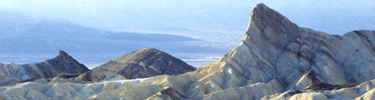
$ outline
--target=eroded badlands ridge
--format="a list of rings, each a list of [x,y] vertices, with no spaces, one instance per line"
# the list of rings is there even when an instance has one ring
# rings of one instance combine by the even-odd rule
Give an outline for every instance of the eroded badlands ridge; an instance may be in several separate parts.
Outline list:
[[[167,75],[177,75],[196,70],[196,68],[192,66],[189,65],[181,60],[174,57],[162,51],[152,48],[144,48],[142,49],[141,49],[125,55],[112,60],[94,69],[94,70],[99,69],[110,71],[121,75],[125,77],[126,78],[132,79],[137,78],[144,78],[151,77],[153,76],[166,74]]]
[[[154,48],[145,48],[138,50],[122,56],[107,62],[75,78],[72,82],[85,83],[90,83],[102,81],[115,80],[127,79],[144,78],[151,77],[159,75],[179,75],[187,72],[196,70],[196,68],[187,64],[181,60],[174,57],[162,51],[158,50]]]
[[[227,53],[217,61],[209,64],[194,71],[177,76],[161,75],[149,78],[121,81],[109,81],[90,84],[62,83],[48,84],[50,83],[25,83],[6,88],[1,86],[0,91],[0,97],[4,99],[32,99],[36,97],[46,99],[125,99],[129,100],[133,99],[142,100],[147,99],[151,100],[196,99],[210,99],[214,100],[219,99],[286,99],[297,100],[309,98],[316,99],[371,99],[374,97],[375,59],[375,31],[370,31],[360,30],[347,33],[343,36],[331,35],[321,32],[299,27],[277,12],[269,8],[263,4],[258,4],[252,11],[249,25],[244,39],[240,45]],[[350,83],[361,83],[356,86],[334,90],[302,90],[312,84],[322,82],[335,86]]]
[[[0,62],[0,86],[12,84],[19,82],[33,81],[34,80],[44,78],[52,78],[58,75],[63,73],[76,75],[81,74],[89,70],[87,67],[82,64],[81,64],[74,59],[65,52],[64,51],[60,51],[58,56],[52,59],[48,60],[44,62],[31,64],[21,64],[23,65],[15,64],[1,64]]]

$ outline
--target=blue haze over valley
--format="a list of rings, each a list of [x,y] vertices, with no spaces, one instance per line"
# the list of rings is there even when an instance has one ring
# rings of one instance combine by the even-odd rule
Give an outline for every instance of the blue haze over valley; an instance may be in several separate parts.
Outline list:
[[[0,1],[0,63],[31,63],[40,62],[52,58],[58,54],[58,50],[64,50],[80,62],[91,68],[99,65],[105,62],[136,50],[146,47],[156,48],[171,54],[194,66],[201,66],[216,60],[226,52],[238,46],[245,34],[249,20],[250,12],[255,5],[262,2],[273,8],[281,13],[301,27],[308,27],[313,29],[331,34],[341,35],[352,30],[364,29],[371,30],[375,29],[375,1],[371,0],[362,0],[358,1],[344,0],[320,0],[316,1],[300,0],[271,0],[267,1],[255,0],[208,0],[204,1],[196,0],[183,1],[177,0],[165,0],[161,1],[149,0],[66,0],[62,1],[46,0],[35,0],[23,1],[16,0],[12,1]]]

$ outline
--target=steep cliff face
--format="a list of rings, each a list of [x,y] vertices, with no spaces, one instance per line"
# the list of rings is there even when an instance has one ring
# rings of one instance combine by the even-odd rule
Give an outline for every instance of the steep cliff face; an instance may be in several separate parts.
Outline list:
[[[0,73],[1,71],[0,78],[0,86],[4,85],[13,84],[19,82],[33,81],[34,80],[44,78],[52,78],[62,73],[71,74],[81,74],[89,70],[88,68],[78,62],[73,58],[63,51],[60,51],[58,56],[54,58],[41,63],[25,64],[20,65],[16,64],[0,64]]]
[[[224,99],[302,99],[310,98],[315,99],[371,99],[374,95],[375,60],[375,31],[370,31],[360,30],[347,33],[343,36],[331,35],[321,32],[299,27],[277,12],[269,8],[263,4],[258,4],[254,9],[251,14],[250,22],[244,38],[240,45],[227,53],[217,61],[209,64],[194,71],[188,72],[177,76],[163,75],[152,77],[146,76],[151,74],[166,73],[165,70],[176,68],[167,66],[174,64],[166,63],[158,63],[159,59],[165,58],[165,56],[159,56],[160,52],[155,52],[152,50],[140,50],[111,61],[97,68],[121,74],[126,77],[134,78],[145,77],[149,78],[119,81],[109,81],[90,84],[60,83],[56,85],[46,83],[44,84],[37,84],[39,88],[31,88],[26,83],[18,85],[20,88],[0,88],[0,97],[7,99],[30,99],[35,98],[35,95],[26,95],[27,93],[38,94],[39,98],[51,99],[52,98],[79,99],[83,98],[90,99],[146,99],[150,100],[161,99],[171,100],[176,99],[205,99],[209,100]],[[320,90],[311,87],[321,86],[318,84],[328,85],[328,90]],[[353,85],[347,83],[358,83]],[[31,90],[31,92],[23,88]],[[312,86],[310,85],[320,83]]]
[[[177,75],[196,70],[196,68],[189,65],[181,60],[174,57],[162,51],[152,48],[144,48],[139,50],[138,50],[120,57],[112,60],[94,69],[94,70],[99,69],[110,71],[121,75],[125,77],[130,79],[139,78],[143,78],[166,74],[167,75]]]
[[[331,35],[321,32],[305,28],[301,28],[296,25],[279,13],[269,8],[263,4],[258,4],[254,9],[251,14],[250,22],[244,39],[238,47],[227,53],[219,60],[195,71],[187,75],[192,79],[187,89],[182,91],[188,91],[185,93],[188,97],[197,99],[224,98],[230,98],[234,97],[240,99],[259,99],[267,95],[288,90],[295,90],[302,89],[314,83],[322,82],[334,85],[340,85],[350,83],[363,82],[374,79],[375,58],[374,47],[374,31],[355,31],[347,33],[343,36]],[[235,95],[224,95],[226,94],[237,94]],[[260,84],[272,84],[270,85],[262,85]],[[258,86],[263,88],[254,88]],[[215,94],[223,94],[221,95],[213,95]]]
[[[70,74],[80,74],[85,72],[89,70],[86,66],[80,63],[73,58],[65,52],[60,50],[59,55],[56,57],[52,59],[46,61],[46,63],[51,64],[49,65],[54,66],[55,70],[61,71],[62,72]]]

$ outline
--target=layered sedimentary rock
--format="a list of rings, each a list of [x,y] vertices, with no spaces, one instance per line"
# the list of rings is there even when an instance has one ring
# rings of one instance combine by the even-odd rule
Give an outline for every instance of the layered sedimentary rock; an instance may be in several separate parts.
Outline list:
[[[328,84],[324,83],[323,82],[324,86],[322,86],[322,83],[312,85],[315,86],[313,87],[311,86],[303,90],[292,90],[286,91],[283,93],[278,93],[271,95],[263,97],[262,100],[275,99],[280,100],[278,99],[297,100],[302,100],[311,99],[316,100],[314,99],[321,100],[331,99],[336,100],[350,100],[354,99],[359,100],[370,100],[375,99],[373,96],[375,96],[374,93],[375,87],[374,89],[375,84],[375,80],[371,80],[361,83],[356,83],[341,85],[333,86],[335,85],[326,85]],[[317,85],[321,85],[318,87],[325,87],[325,89],[319,89],[316,87]]]
[[[347,33],[342,36],[328,34],[306,28],[302,28],[291,22],[284,16],[262,4],[258,4],[252,11],[248,28],[244,39],[239,46],[227,53],[217,61],[209,64],[194,71],[188,72],[177,76],[169,75],[162,75],[141,79],[114,81],[106,81],[90,84],[60,83],[42,83],[40,84],[28,83],[19,84],[12,87],[0,87],[0,97],[6,99],[32,99],[36,97],[48,99],[131,99],[143,100],[146,99],[150,100],[197,99],[287,99],[347,99],[371,99],[374,97],[375,59],[375,31],[370,31],[360,30]],[[113,67],[98,67],[101,69],[117,73],[123,71],[127,73],[129,69],[123,70],[123,66],[117,67],[112,65],[119,65],[124,64],[128,66],[127,68],[134,68],[135,73],[144,72],[139,74],[130,74],[129,78],[144,77],[148,76],[142,73],[151,73],[164,72],[157,67],[141,67],[139,66],[150,65],[149,60],[142,59],[154,59],[150,62],[156,62],[159,57],[154,55],[144,56],[149,53],[136,53],[143,51],[141,50],[119,58],[125,60],[113,60],[103,65]],[[320,90],[308,87],[322,86],[319,83],[329,84],[327,89]],[[143,54],[141,58],[137,58],[136,54]],[[361,83],[348,86],[347,83]],[[135,63],[120,63],[129,61]]]
[[[189,65],[181,60],[174,57],[162,51],[152,48],[144,48],[142,49],[141,49],[125,55],[112,60],[94,69],[95,70],[99,69],[116,73],[130,79],[139,78],[144,78],[151,77],[153,76],[166,74],[167,75],[177,75],[196,70],[196,68]]]
[[[54,58],[41,63],[25,64],[20,65],[18,64],[0,64],[0,86],[4,85],[13,84],[19,82],[33,81],[34,80],[44,78],[52,78],[58,75],[63,73],[76,75],[81,74],[89,70],[88,68],[78,62],[73,58],[63,51],[60,51],[58,56]]]

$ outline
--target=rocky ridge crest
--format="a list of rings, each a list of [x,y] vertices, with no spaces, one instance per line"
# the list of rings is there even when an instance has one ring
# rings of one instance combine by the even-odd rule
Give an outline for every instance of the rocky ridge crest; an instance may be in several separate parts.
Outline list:
[[[83,73],[89,71],[89,70],[85,65],[81,64],[65,52],[60,50],[59,55],[52,59],[46,60],[45,62],[29,64],[20,64],[22,65],[16,64],[0,64],[0,70],[1,74],[0,75],[0,86],[14,84],[20,82],[34,81],[35,80],[45,78],[52,78],[61,74],[69,74],[78,75]]]
[[[36,84],[22,84],[17,88],[0,88],[0,97],[7,99],[31,99],[37,97],[47,99],[55,98],[66,99],[136,99],[159,100],[163,99],[167,100],[180,99],[203,99],[207,100],[226,99],[287,99],[291,100],[310,99],[370,99],[374,97],[375,59],[375,31],[360,30],[347,33],[342,36],[334,35],[299,27],[295,24],[279,13],[269,8],[263,4],[258,4],[253,10],[250,17],[250,22],[244,39],[239,46],[227,53],[217,61],[216,61],[198,69],[178,76],[168,75],[160,75],[148,78],[128,80],[99,82],[94,84],[78,84],[72,83],[54,84],[37,84],[33,87],[28,86]],[[360,83],[351,87],[329,90],[314,90],[305,88],[313,84],[322,82],[334,86],[341,86],[350,83]],[[125,58],[136,62],[138,58]],[[109,71],[115,71],[108,68],[103,67]]]
[[[144,48],[139,50],[138,50],[112,60],[104,64],[99,66],[93,70],[101,69],[102,70],[113,72],[117,74],[119,74],[129,79],[142,78],[152,77],[153,76],[166,74],[167,75],[177,75],[196,70],[196,68],[192,66],[189,65],[181,60],[174,57],[162,51],[158,50],[154,48]]]

